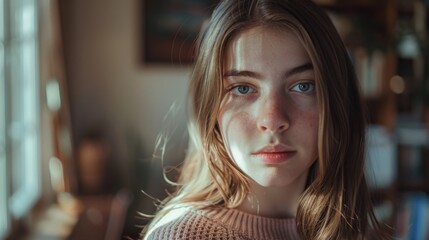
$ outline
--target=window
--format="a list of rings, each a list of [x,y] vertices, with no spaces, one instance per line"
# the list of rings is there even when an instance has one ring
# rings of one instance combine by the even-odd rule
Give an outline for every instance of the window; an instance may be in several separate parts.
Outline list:
[[[10,145],[8,159],[11,159],[10,165],[12,176],[10,183],[11,194],[10,203],[10,210],[14,217],[19,218],[28,211],[39,194],[39,172],[39,136],[38,130],[39,122],[39,108],[37,58],[36,13],[35,0],[9,0],[11,17],[10,15],[11,36],[9,48],[9,80],[8,85],[9,89],[9,109],[7,113],[7,134]]]
[[[8,228],[8,220],[5,213],[7,213],[7,194],[6,163],[5,140],[5,90],[4,58],[4,25],[5,21],[4,4],[4,0],[0,0],[0,178],[1,176],[0,183],[0,240],[4,237]]]
[[[2,19],[0,31],[0,142],[0,239],[4,236],[11,219],[18,219],[28,212],[40,195],[40,172],[39,109],[39,89],[37,23],[37,7],[36,0],[0,0],[0,15]]]

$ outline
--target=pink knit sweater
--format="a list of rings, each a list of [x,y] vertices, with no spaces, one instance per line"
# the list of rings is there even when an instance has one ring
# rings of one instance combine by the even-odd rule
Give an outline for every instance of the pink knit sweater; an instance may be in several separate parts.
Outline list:
[[[163,225],[156,227],[146,239],[160,239],[164,240],[177,239],[262,239],[266,240],[271,239],[284,239],[291,240],[300,239],[296,229],[295,219],[282,219],[262,217],[249,214],[233,209],[206,209],[202,210],[188,209],[177,218]]]

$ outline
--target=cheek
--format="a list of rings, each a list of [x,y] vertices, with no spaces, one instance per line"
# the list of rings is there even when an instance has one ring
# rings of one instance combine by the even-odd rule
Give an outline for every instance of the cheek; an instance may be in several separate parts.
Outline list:
[[[313,153],[316,155],[318,155],[318,144],[319,124],[319,118],[318,111],[307,116],[307,121],[305,125],[303,127],[305,130],[308,139],[312,139],[311,144],[311,148],[313,148]]]
[[[244,139],[252,134],[252,129],[254,125],[254,121],[253,121],[251,116],[248,112],[244,111],[231,111],[225,110],[227,111],[221,111],[218,117],[218,123],[223,137],[227,145],[233,144],[234,141],[239,141]]]
[[[318,132],[319,119],[318,114],[317,112],[316,114],[314,114],[309,117],[308,126],[309,129],[313,129],[312,130],[316,136]]]
[[[314,151],[317,151],[317,147],[319,127],[319,115],[317,110],[310,111],[302,111],[296,115],[295,124],[296,124],[293,130],[297,141],[298,140],[308,148],[314,149]]]
[[[312,133],[317,135],[319,122],[319,111],[315,107],[311,109],[306,109],[299,114],[299,119],[301,119],[304,121],[301,121],[301,126],[303,129],[304,127],[306,132]]]

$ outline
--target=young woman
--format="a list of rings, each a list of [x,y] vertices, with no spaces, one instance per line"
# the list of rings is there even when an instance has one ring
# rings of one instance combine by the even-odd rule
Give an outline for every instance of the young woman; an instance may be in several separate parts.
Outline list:
[[[182,169],[177,192],[164,201],[153,221],[145,230],[145,239],[364,239],[371,228],[377,231],[379,225],[374,216],[363,170],[364,158],[365,122],[356,77],[345,47],[327,15],[310,0],[223,0],[216,8],[206,29],[201,33],[194,70],[190,84],[191,112],[189,131],[192,143]]]

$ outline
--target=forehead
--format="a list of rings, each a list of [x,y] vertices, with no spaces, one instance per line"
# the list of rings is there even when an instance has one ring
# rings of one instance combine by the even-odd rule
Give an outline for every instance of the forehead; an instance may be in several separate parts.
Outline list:
[[[311,62],[307,52],[299,39],[292,31],[285,28],[260,26],[257,26],[240,32],[234,37],[231,40],[227,46],[224,61],[224,71],[228,71],[232,68],[239,70],[245,70],[264,71],[264,69],[281,70],[276,68],[289,68]]]

